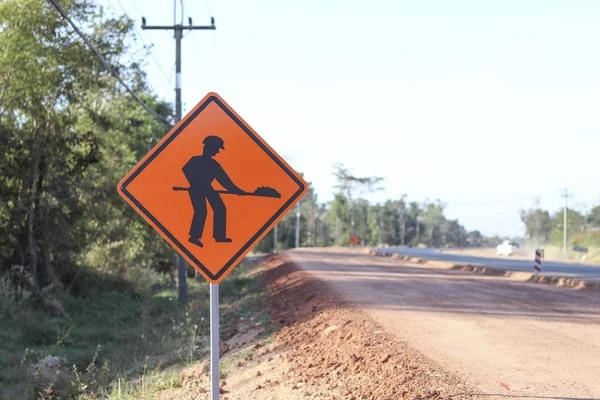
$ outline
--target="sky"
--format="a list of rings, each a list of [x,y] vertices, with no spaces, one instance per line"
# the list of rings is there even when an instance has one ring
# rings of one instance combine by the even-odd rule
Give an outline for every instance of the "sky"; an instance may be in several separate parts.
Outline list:
[[[561,190],[566,187],[572,195],[568,203],[583,213],[600,202],[599,168],[600,134],[600,0],[435,1],[241,0],[183,0],[184,18],[192,17],[195,25],[209,25],[211,15],[216,19],[216,31],[191,31],[182,41],[182,93],[185,113],[210,91],[218,92],[268,143],[313,184],[322,203],[333,198],[333,164],[342,163],[358,176],[383,176],[385,190],[368,196],[369,201],[378,202],[406,195],[409,201],[442,200],[446,205],[446,217],[459,220],[468,230],[478,230],[489,235],[516,236],[525,234],[518,209],[532,207],[538,198],[540,206],[554,212],[564,206]],[[150,26],[174,23],[174,3],[155,0],[99,0],[108,13],[127,13],[136,23],[135,41],[129,44],[133,55],[145,44],[153,46],[145,66],[151,85],[160,97],[174,102],[174,76],[175,44],[172,32],[140,30],[142,15]],[[177,21],[181,18],[181,2],[177,1]]]

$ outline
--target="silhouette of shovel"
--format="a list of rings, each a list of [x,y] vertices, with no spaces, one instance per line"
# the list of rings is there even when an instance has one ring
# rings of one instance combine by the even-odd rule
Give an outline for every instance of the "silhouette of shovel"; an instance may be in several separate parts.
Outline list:
[[[260,197],[271,198],[281,198],[281,194],[275,189],[267,186],[262,186],[257,188],[254,192],[250,193],[246,193],[243,195],[248,196]],[[174,186],[173,189],[175,191],[189,191],[190,187],[180,187]],[[225,190],[217,190],[214,192],[221,194],[233,194],[237,195],[237,193],[230,192]]]

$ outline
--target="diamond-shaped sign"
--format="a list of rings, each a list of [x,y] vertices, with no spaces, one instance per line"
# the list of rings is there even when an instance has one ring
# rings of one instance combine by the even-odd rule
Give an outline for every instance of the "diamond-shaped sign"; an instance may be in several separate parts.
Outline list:
[[[119,183],[118,190],[122,197],[193,266],[211,283],[219,283],[307,191],[307,183],[255,132],[215,93],[210,93],[159,142]]]

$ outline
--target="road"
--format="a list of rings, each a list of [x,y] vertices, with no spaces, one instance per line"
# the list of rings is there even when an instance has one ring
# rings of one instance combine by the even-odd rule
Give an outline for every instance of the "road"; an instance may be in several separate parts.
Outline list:
[[[535,272],[533,269],[533,261],[514,259],[509,257],[501,258],[482,257],[467,255],[455,254],[451,254],[428,248],[386,248],[385,251],[399,254],[436,260],[448,261],[463,264],[475,264],[495,268],[529,272]],[[600,280],[600,266],[595,266],[575,263],[561,262],[542,260],[542,273],[548,275],[553,275],[571,277],[593,280]]]
[[[299,249],[286,253],[299,267],[324,281],[346,300],[365,312],[387,331],[479,389],[486,399],[524,398],[529,399],[600,399],[600,291],[578,290],[526,283],[505,278],[467,273],[381,257],[371,256],[342,249]],[[502,382],[509,387],[510,391],[503,387]]]

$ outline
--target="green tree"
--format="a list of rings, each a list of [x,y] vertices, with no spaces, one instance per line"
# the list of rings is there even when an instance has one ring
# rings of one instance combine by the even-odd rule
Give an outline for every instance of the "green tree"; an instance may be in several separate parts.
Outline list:
[[[325,216],[325,220],[329,228],[328,230],[332,243],[336,246],[348,245],[351,235],[351,213],[348,199],[342,193],[336,193],[333,200],[327,206],[327,212]]]
[[[586,217],[580,213],[571,209],[567,209],[567,238],[570,239],[570,236],[579,233],[584,232],[586,228]],[[558,210],[551,218],[552,223],[551,242],[557,244],[563,244],[564,226],[564,210]]]
[[[163,267],[170,257],[165,258],[165,246],[145,223],[128,208],[116,194],[116,182],[147,151],[153,137],[161,137],[165,130],[118,86],[116,81],[49,3],[32,0],[8,0],[0,4],[0,78],[4,81],[0,93],[0,154],[4,154],[0,161],[0,272],[14,265],[27,265],[38,288],[60,280],[71,283],[82,266],[91,265],[100,268],[124,268],[143,259],[150,266]],[[143,97],[157,113],[167,119],[171,114],[170,106],[156,100],[150,93],[138,63],[122,64],[127,34],[131,34],[132,22],[126,18],[106,19],[91,2],[73,0],[60,2],[71,17],[133,89]],[[161,254],[151,262],[149,255]]]
[[[426,227],[426,234],[425,243],[427,243],[429,247],[441,247],[444,243],[444,228],[445,222],[444,211],[445,205],[439,200],[426,204],[423,213],[424,220]]]
[[[360,208],[356,200],[362,200],[362,196],[368,193],[383,189],[380,185],[384,178],[375,176],[367,177],[359,177],[352,174],[349,169],[340,164],[334,164],[334,175],[337,181],[335,188],[347,199],[350,210],[350,214],[351,234],[353,235],[360,231],[365,238],[367,234],[367,214],[363,203]],[[362,211],[363,216],[359,219],[362,226],[362,230],[356,230],[357,212]]]
[[[480,247],[484,245],[485,243],[485,238],[481,233],[480,231],[476,230],[468,232],[467,236],[467,240],[468,246],[473,247]]]
[[[600,206],[595,206],[590,212],[587,217],[587,221],[591,226],[595,227],[600,228]]]
[[[520,217],[526,228],[526,235],[537,243],[542,244],[546,243],[549,241],[552,230],[552,223],[549,212],[540,208],[539,205],[528,210],[520,209]]]

